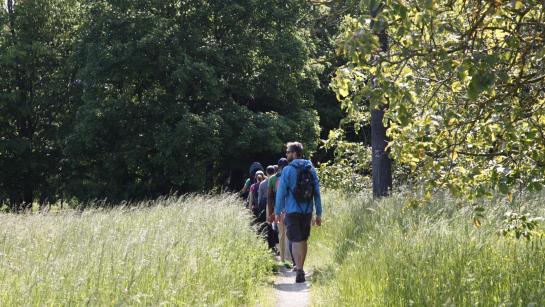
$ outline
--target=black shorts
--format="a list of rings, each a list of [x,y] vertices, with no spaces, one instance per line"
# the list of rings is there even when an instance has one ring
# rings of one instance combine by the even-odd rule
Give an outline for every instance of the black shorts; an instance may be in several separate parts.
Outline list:
[[[287,228],[287,235],[288,239],[292,242],[299,242],[308,240],[310,233],[312,217],[312,214],[294,213],[290,213],[286,215],[285,223]]]

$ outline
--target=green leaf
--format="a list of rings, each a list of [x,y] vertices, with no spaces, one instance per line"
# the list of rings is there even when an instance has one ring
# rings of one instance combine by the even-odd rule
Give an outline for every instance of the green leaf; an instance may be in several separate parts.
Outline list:
[[[473,75],[469,85],[468,86],[468,98],[472,100],[477,99],[480,94],[484,91],[488,89],[493,85],[494,81],[494,75],[488,71],[484,71],[480,70],[475,74]]]
[[[507,194],[509,193],[509,189],[508,185],[504,183],[500,183],[498,186],[499,191],[503,194]]]

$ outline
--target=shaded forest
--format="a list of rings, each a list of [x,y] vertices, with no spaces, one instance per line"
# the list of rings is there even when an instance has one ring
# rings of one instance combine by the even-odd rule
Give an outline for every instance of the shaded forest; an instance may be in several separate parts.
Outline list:
[[[44,204],[62,199],[102,199],[117,200],[149,198],[173,192],[207,191],[218,187],[239,188],[251,161],[274,162],[283,154],[285,141],[298,140],[306,145],[308,157],[318,150],[320,136],[325,139],[329,130],[338,127],[342,114],[334,94],[329,88],[329,80],[335,69],[334,37],[341,15],[322,5],[303,1],[135,1],[131,0],[85,1],[7,0],[0,16],[0,201],[13,207],[28,206],[34,201]],[[327,156],[323,150],[314,156],[315,160],[325,160]]]

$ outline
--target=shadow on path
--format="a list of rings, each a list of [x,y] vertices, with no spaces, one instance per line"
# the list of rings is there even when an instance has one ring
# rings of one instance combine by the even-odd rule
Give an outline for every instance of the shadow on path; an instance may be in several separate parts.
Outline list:
[[[290,292],[295,292],[304,291],[310,288],[306,283],[295,284],[292,282],[290,283],[279,283],[274,285],[274,288],[279,291]]]
[[[302,283],[295,283],[295,279],[296,273],[289,270],[280,265],[278,275],[275,281],[274,286],[277,301],[276,306],[298,306],[310,306],[310,286],[308,282]]]

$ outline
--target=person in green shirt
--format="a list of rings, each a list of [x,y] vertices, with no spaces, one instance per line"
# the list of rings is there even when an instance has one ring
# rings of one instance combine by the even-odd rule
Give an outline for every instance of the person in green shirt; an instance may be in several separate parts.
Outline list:
[[[269,178],[268,184],[269,192],[272,191],[274,194],[276,191],[276,184],[278,177],[277,178],[278,172],[278,170],[274,175]],[[274,200],[273,201],[274,203]]]
[[[273,224],[275,218],[274,216],[274,212],[276,193],[278,186],[279,181],[278,180],[282,173],[283,168],[288,165],[287,159],[283,158],[278,161],[278,169],[277,173],[269,178],[268,183],[267,215],[269,224]],[[282,218],[277,224],[279,235],[279,248],[281,261],[285,264],[285,261],[291,257],[289,251],[287,238],[286,233],[286,228]]]

